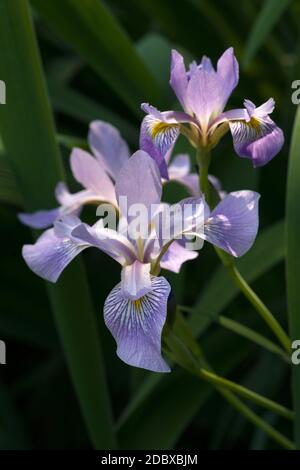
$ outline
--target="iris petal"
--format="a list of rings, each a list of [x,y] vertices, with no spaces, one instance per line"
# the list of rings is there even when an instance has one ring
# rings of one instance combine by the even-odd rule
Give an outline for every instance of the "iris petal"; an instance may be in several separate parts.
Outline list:
[[[56,208],[49,210],[43,210],[32,213],[19,213],[18,216],[19,219],[23,224],[36,229],[41,229],[46,228],[51,226],[60,213],[60,208]]]
[[[129,159],[129,148],[117,129],[109,123],[100,120],[91,122],[88,138],[88,141],[91,148],[98,161],[113,179],[115,179],[123,165]]]
[[[32,271],[44,279],[52,282],[56,282],[62,272],[73,259],[83,250],[89,246],[89,245],[75,238],[70,236],[70,232],[80,221],[78,218],[69,216],[65,222],[61,222],[57,227],[46,230],[38,239],[35,244],[29,245],[24,245],[22,252],[24,260]]]
[[[188,78],[184,62],[182,55],[175,50],[172,49],[171,61],[170,84],[177,97],[183,108],[187,111],[186,93],[188,84]]]
[[[184,262],[195,259],[198,255],[198,253],[194,251],[184,248],[181,244],[176,241],[174,241],[170,246],[162,258],[160,264],[161,268],[168,270],[172,272],[179,273],[182,265]]]
[[[137,260],[132,264],[124,267],[122,271],[122,287],[124,295],[132,300],[136,300],[143,296],[151,290],[150,263],[146,264]]]
[[[258,218],[258,202],[260,195],[256,192],[244,190],[230,193],[224,198],[212,212],[204,227],[204,236],[206,240],[222,249],[235,257],[241,256],[250,249],[257,235],[259,219]]]
[[[105,201],[111,202],[112,204],[116,205],[115,193],[113,184],[110,178],[95,158],[87,152],[78,148],[74,148],[71,154],[70,160],[72,172],[77,181],[83,185],[87,189],[91,190],[98,195],[98,199],[102,198]]]
[[[284,142],[284,138],[282,130],[267,116],[264,120],[252,117],[249,122],[241,121],[230,121],[229,123],[231,132],[233,137],[233,141],[235,150],[240,157],[251,159],[254,167],[259,167],[264,165],[270,161],[281,149]]]
[[[157,372],[168,372],[171,370],[161,355],[161,340],[162,330],[166,320],[168,297],[171,289],[169,284],[164,277],[151,277],[152,290],[139,299],[134,301],[125,297],[122,289],[121,283],[114,288],[106,299],[104,307],[104,319],[106,325],[117,342],[117,355],[127,364],[138,367]]]

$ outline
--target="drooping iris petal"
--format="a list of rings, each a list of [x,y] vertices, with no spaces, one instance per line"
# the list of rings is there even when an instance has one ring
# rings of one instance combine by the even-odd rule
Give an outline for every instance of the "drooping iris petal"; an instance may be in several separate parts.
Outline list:
[[[60,222],[57,227],[46,230],[33,245],[24,245],[22,251],[23,258],[32,271],[44,279],[52,282],[56,282],[62,272],[71,261],[83,250],[89,246],[89,245],[71,236],[69,232],[81,221],[75,217],[68,217],[65,222]]]
[[[188,82],[188,78],[184,62],[182,55],[175,50],[172,50],[171,57],[170,84],[173,90],[182,106],[184,110],[188,112],[188,109],[186,97]]]
[[[86,188],[91,190],[96,194],[98,194],[98,199],[103,198],[104,201],[112,202],[112,204],[116,205],[116,200],[114,186],[110,178],[95,158],[87,152],[78,148],[76,148],[72,151],[70,159],[71,169],[75,179],[79,182]]]
[[[122,270],[121,281],[122,289],[124,296],[132,300],[136,300],[148,293],[152,287],[150,274],[150,270],[151,266],[150,263],[146,264],[136,260],[133,264],[125,266]]]
[[[148,104],[142,104],[142,109],[148,114],[142,121],[140,136],[140,148],[148,153],[156,162],[160,170],[162,178],[168,179],[167,167],[164,159],[167,154],[175,143],[180,131],[180,123],[190,123],[197,127],[197,123],[193,117],[183,112],[169,111],[161,112]]]
[[[49,210],[43,210],[32,213],[19,213],[18,216],[19,219],[23,224],[36,229],[42,229],[51,226],[60,213],[60,208],[57,208]]]
[[[219,112],[223,111],[230,96],[235,87],[237,86],[239,78],[239,66],[237,61],[234,55],[234,51],[232,46],[225,51],[219,59],[217,65],[217,74],[220,85],[222,92],[222,99],[219,105]]]
[[[249,122],[241,121],[229,121],[230,129],[232,134],[234,147],[236,152],[240,157],[251,159],[254,167],[259,167],[264,165],[270,161],[282,148],[284,141],[284,136],[282,131],[268,116],[263,120],[252,118]]]
[[[162,185],[158,167],[150,156],[144,151],[141,150],[134,153],[130,159],[125,164],[119,173],[116,183],[115,188],[118,201],[120,201],[120,197],[126,197],[128,210],[133,204],[141,204],[147,209],[149,217],[151,214],[151,205],[160,203],[162,192]]]
[[[151,136],[151,132],[149,128],[150,123],[149,122],[149,118],[147,115],[143,120],[141,125],[140,136],[140,142],[139,144],[141,149],[148,153],[151,157],[156,163],[159,169],[162,178],[168,179],[168,171],[166,162],[163,155],[160,150],[155,144]]]
[[[194,259],[198,256],[197,252],[184,248],[181,244],[174,240],[171,244],[165,254],[164,254],[160,263],[161,268],[177,273],[179,273],[182,265],[186,261]]]
[[[114,180],[118,174],[118,173],[129,157],[129,148],[117,129],[110,124],[102,121],[93,121],[90,125],[88,140],[90,146],[94,154],[100,163]]]
[[[169,284],[164,277],[151,277],[152,290],[139,299],[134,301],[125,297],[122,289],[121,283],[114,288],[106,299],[104,307],[104,317],[105,323],[112,334],[117,343],[117,355],[127,364],[156,372],[168,372],[171,370],[161,355],[161,336],[163,327],[166,320],[168,297],[171,289]]]
[[[235,257],[241,256],[249,250],[254,242],[257,234],[259,221],[258,214],[258,202],[260,195],[256,192],[244,190],[230,193],[224,198],[212,212],[209,218],[206,220],[204,228],[204,238],[211,243],[217,246]]]

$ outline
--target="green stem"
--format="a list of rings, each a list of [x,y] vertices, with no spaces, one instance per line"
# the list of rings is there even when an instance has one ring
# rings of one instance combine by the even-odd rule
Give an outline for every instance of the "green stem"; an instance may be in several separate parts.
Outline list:
[[[197,151],[197,156],[196,154],[197,161],[199,168],[199,175],[200,191],[204,194],[207,201],[209,204],[210,194],[208,176],[208,172],[211,160],[211,152],[200,147]]]
[[[224,389],[229,390],[271,411],[289,420],[293,421],[294,415],[292,411],[285,407],[247,388],[232,381],[231,381],[203,368],[201,368],[198,372],[199,377],[216,386],[220,386]]]
[[[255,413],[239,399],[231,392],[223,389],[219,391],[229,403],[245,417],[256,426],[261,429],[275,441],[283,447],[289,450],[295,450],[296,448],[295,444],[285,436],[274,428]]]
[[[210,315],[205,315],[212,320],[222,326],[228,330],[233,332],[249,340],[270,352],[276,354],[282,358],[285,362],[290,364],[290,358],[282,348],[264,336],[250,328],[238,322],[227,317],[221,315],[216,318]],[[178,306],[180,311],[190,313],[194,313],[194,309],[189,307],[183,306]],[[202,312],[201,315],[204,315]]]
[[[270,328],[274,334],[278,339],[284,348],[287,353],[290,354],[291,348],[291,342],[288,336],[283,329],[279,323],[270,311],[257,295],[251,288],[247,283],[234,265],[227,266],[227,268],[229,273],[241,291],[253,306],[263,319]]]
[[[234,281],[241,291],[253,306],[273,332],[283,346],[285,351],[290,355],[291,349],[291,340],[271,312],[247,283],[233,263],[232,257],[218,248],[215,249],[218,255]],[[210,203],[210,191],[208,179],[208,173],[211,157],[210,152],[199,148],[197,152],[197,160],[200,167],[200,188],[204,194],[208,203]]]
[[[202,373],[201,378],[207,380],[210,372],[209,381],[212,383],[211,377],[217,377],[214,373],[204,357],[200,347],[193,337],[186,324],[183,319],[179,317],[181,323],[185,323],[184,334],[185,338],[183,342],[175,333],[176,329],[176,323],[174,327],[174,331],[170,332],[166,340],[167,345],[171,359],[190,372],[198,376]],[[256,426],[261,429],[284,448],[291,450],[295,450],[295,444],[262,419],[228,389],[228,383],[217,384],[215,380],[213,384],[220,394],[236,409],[251,422]],[[266,404],[265,399],[270,407],[270,401],[264,397],[259,396],[260,403]],[[248,398],[250,392],[251,398],[254,392],[247,391]],[[197,345],[197,351],[196,357],[194,351],[196,345]],[[192,348],[188,347],[186,343],[191,343]],[[278,405],[281,413],[282,413],[281,405]],[[190,339],[186,340],[188,335],[190,335]],[[204,373],[204,368],[209,370]],[[277,404],[272,402],[272,407]],[[242,388],[244,393],[245,388]],[[255,397],[257,400],[257,393]]]

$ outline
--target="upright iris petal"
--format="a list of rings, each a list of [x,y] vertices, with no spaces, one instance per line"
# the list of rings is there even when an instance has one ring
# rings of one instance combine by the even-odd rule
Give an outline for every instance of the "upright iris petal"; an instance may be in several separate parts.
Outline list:
[[[91,149],[97,160],[114,181],[118,174],[118,173],[129,157],[129,150],[125,141],[121,136],[119,131],[112,125],[106,122],[97,120],[99,121],[93,121],[90,125],[88,140]]]
[[[183,108],[187,113],[189,109],[187,99],[188,75],[185,67],[184,60],[181,54],[179,54],[176,50],[172,50],[171,55],[170,84],[172,88]]]

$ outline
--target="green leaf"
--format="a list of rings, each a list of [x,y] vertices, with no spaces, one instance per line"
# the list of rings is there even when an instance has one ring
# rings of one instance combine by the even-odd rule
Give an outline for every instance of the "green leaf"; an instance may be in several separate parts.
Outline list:
[[[239,55],[241,48],[241,41],[239,37],[236,33],[235,28],[230,26],[226,20],[224,13],[219,7],[219,5],[214,5],[214,2],[210,1],[189,0],[199,11],[205,20],[210,23],[212,27],[222,40],[226,44],[234,46]]]
[[[292,0],[265,0],[263,5],[256,19],[252,28],[249,36],[246,43],[245,48],[243,63],[245,67],[249,64],[256,54],[259,49],[264,43],[273,28],[289,5]]]
[[[143,101],[160,102],[160,93],[159,88],[151,72],[146,66],[134,47],[129,37],[109,11],[100,0],[52,0],[48,2],[41,0],[32,0],[33,4],[46,21],[50,23],[56,32],[60,34],[83,58],[132,110],[139,115],[140,105]]]
[[[299,285],[300,259],[299,247],[300,233],[300,215],[299,208],[300,186],[300,107],[298,107],[295,120],[291,144],[289,162],[286,213],[287,211],[286,233],[287,255],[287,283],[288,303],[290,334],[292,341],[300,338],[300,308]],[[292,365],[293,381],[293,394],[295,417],[295,440],[298,449],[300,449],[300,367],[296,365]]]
[[[169,101],[174,100],[174,95],[169,84],[171,52],[172,46],[171,42],[162,36],[156,33],[149,33],[139,40],[136,45],[139,52],[144,61],[152,72],[164,93],[164,96],[168,97]]]
[[[239,293],[238,287],[234,284],[224,267],[220,266],[215,272],[203,289],[199,299],[193,309],[195,312],[191,317],[189,321],[191,327],[195,335],[199,335],[203,333],[211,323],[213,318],[218,316],[222,311]],[[265,273],[284,258],[285,253],[284,236],[284,226],[283,222],[279,222],[264,230],[264,231],[258,238],[250,252],[235,263],[237,267],[247,282],[252,282]]]
[[[0,107],[0,128],[6,150],[16,177],[26,210],[51,207],[54,202],[53,191],[57,181],[64,178],[62,165],[56,141],[53,122],[46,91],[40,59],[27,0],[1,0],[0,5],[0,41],[2,48],[0,67],[0,76],[5,81],[7,89],[7,104]],[[78,259],[65,273],[56,285],[47,285],[54,314],[69,368],[87,426],[93,443],[96,448],[111,448],[115,446],[111,417],[109,397],[106,382],[95,318],[84,271]],[[34,276],[29,271],[27,276]]]
[[[0,201],[2,202],[11,204],[20,207],[22,206],[22,199],[14,175],[4,154],[0,151]]]
[[[112,111],[86,97],[78,92],[58,83],[59,82],[50,81],[49,86],[49,91],[52,104],[56,111],[61,112],[86,124],[88,124],[92,121],[98,119],[106,121],[117,127],[125,139],[135,147],[137,146],[138,140],[138,129],[134,126]]]

